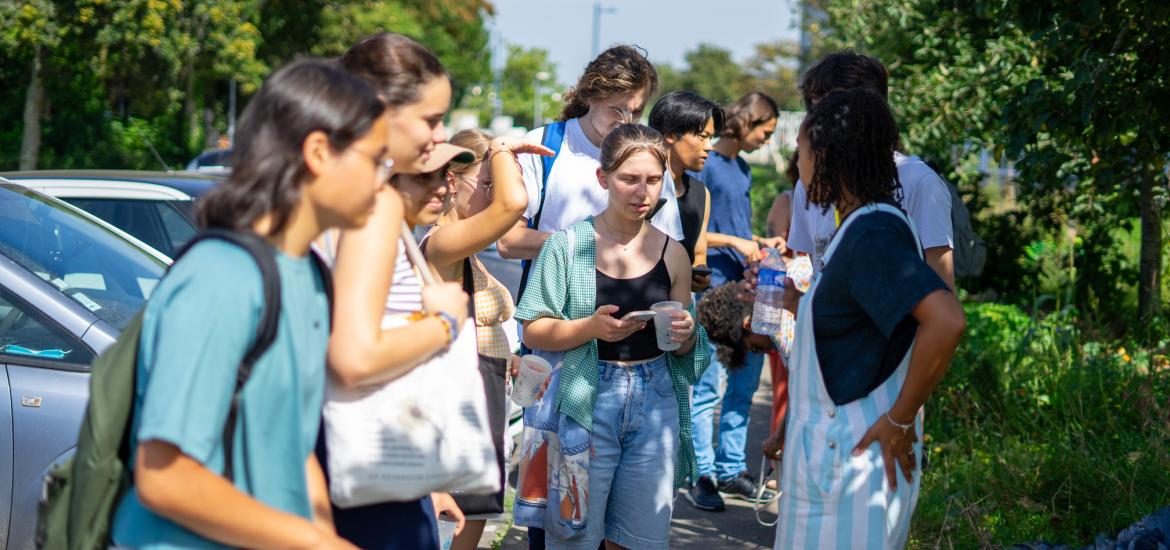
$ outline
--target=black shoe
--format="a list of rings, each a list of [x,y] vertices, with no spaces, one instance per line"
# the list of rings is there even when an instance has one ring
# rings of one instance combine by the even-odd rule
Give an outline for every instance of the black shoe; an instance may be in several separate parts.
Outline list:
[[[728,498],[736,498],[750,502],[765,501],[771,500],[775,494],[773,491],[765,490],[761,496],[757,500],[757,493],[758,483],[752,475],[745,471],[732,478],[720,482],[718,489],[721,495]]]
[[[720,512],[725,510],[725,505],[712,479],[708,477],[701,477],[696,485],[687,490],[685,494],[688,501],[696,508],[702,510]]]

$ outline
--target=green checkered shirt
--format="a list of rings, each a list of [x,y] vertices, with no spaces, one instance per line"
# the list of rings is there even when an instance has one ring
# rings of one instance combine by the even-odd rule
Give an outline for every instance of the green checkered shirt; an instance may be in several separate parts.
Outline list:
[[[596,311],[595,234],[592,216],[563,231],[557,232],[547,240],[534,264],[527,286],[515,314],[515,319],[529,321],[544,318],[575,320],[592,316]],[[697,468],[691,430],[690,403],[690,386],[696,382],[709,365],[710,355],[707,337],[703,328],[696,323],[696,342],[691,352],[683,356],[665,354],[679,411],[680,443],[674,483],[679,488],[689,479],[693,479]],[[592,430],[592,413],[596,399],[599,376],[597,341],[590,341],[565,353],[562,370],[556,400],[557,410],[573,419],[588,430]],[[573,245],[568,244],[570,234],[575,238]],[[688,309],[693,316],[695,312],[693,303]]]

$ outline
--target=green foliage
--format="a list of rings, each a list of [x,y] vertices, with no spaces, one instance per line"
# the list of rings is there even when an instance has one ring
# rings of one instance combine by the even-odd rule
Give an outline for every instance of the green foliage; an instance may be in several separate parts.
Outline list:
[[[1087,340],[1065,314],[1036,318],[1012,306],[996,304],[967,305],[968,330],[948,374],[926,407],[926,429],[930,460],[912,531],[913,547],[985,547],[1044,540],[1080,545],[1091,542],[1097,533],[1113,533],[1170,500],[1170,444],[1170,363],[1166,356],[1166,339],[1155,348],[1139,349]]]
[[[824,14],[814,25],[821,49],[853,47],[882,59],[891,68],[891,102],[901,123],[906,149],[946,165],[945,172],[976,200],[984,178],[969,161],[979,148],[993,151],[997,160],[1012,160],[1020,174],[1012,184],[1018,191],[1015,204],[1000,204],[976,217],[976,232],[997,234],[1008,240],[990,245],[1013,253],[1008,256],[988,255],[994,263],[1028,261],[1019,238],[1001,224],[1004,210],[1021,209],[1012,219],[1039,238],[1074,244],[1065,277],[1072,303],[1091,317],[1130,318],[1140,302],[1143,316],[1157,308],[1166,202],[1169,195],[1164,167],[1170,155],[1167,127],[1170,116],[1170,72],[1166,58],[1151,53],[1170,48],[1170,4],[1137,0],[1065,2],[1048,5],[983,0],[961,3],[932,0],[899,0],[877,3],[860,0],[816,0],[807,6]],[[963,281],[966,288],[1026,297],[1035,289],[1030,278],[1002,278],[987,273],[978,281]],[[1125,246],[1135,219],[1139,220],[1139,255],[1119,254]],[[1117,304],[1132,304],[1124,313]]]
[[[490,71],[484,18],[495,9],[488,0],[466,2],[415,0],[294,1],[290,0],[63,0],[59,1],[33,0],[26,2],[0,2],[0,73],[10,85],[0,89],[0,110],[11,120],[20,120],[35,51],[43,50],[46,108],[42,114],[41,168],[159,168],[152,147],[171,165],[182,165],[226,130],[229,80],[239,83],[239,111],[272,69],[304,54],[335,55],[362,37],[385,28],[413,36],[436,52],[453,78],[455,102],[471,84],[484,81]],[[0,131],[0,169],[15,169],[22,140],[19,123]]]
[[[796,44],[785,41],[756,44],[754,54],[742,64],[735,61],[730,51],[707,43],[701,43],[694,49],[685,54],[685,68],[678,69],[664,63],[656,64],[660,82],[659,93],[677,90],[690,90],[722,105],[729,104],[750,91],[759,91],[765,93],[777,100],[782,109],[793,110],[800,109],[799,95],[796,86],[796,62],[798,53]]]
[[[501,75],[500,90],[503,114],[512,117],[515,124],[535,127],[534,118],[534,99],[538,82],[542,100],[541,113],[542,119],[547,122],[556,119],[559,115],[562,104],[557,94],[564,88],[558,83],[555,65],[550,61],[548,51],[541,48],[527,48],[509,44],[506,59]],[[462,107],[479,111],[481,123],[486,125],[492,114],[495,102],[484,84],[465,97]],[[537,76],[541,73],[546,73],[547,78],[543,81],[538,81]]]
[[[752,209],[752,230],[755,235],[764,236],[771,236],[766,228],[768,214],[775,199],[783,191],[792,189],[792,185],[783,174],[777,171],[776,167],[769,165],[751,165],[752,184],[749,193]]]

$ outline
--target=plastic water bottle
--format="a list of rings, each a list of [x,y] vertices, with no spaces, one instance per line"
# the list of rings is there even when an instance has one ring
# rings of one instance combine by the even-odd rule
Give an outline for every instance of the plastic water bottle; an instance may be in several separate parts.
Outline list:
[[[752,333],[766,335],[774,335],[779,332],[781,324],[783,308],[784,282],[787,275],[785,265],[779,251],[773,248],[766,248],[762,250],[764,256],[759,265],[759,276],[756,288],[756,298],[754,304],[751,326]]]

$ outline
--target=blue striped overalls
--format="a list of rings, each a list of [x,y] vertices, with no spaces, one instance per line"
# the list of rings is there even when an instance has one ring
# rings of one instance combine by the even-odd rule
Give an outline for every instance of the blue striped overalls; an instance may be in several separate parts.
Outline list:
[[[844,405],[836,405],[827,394],[815,348],[812,307],[819,280],[819,273],[807,294],[801,299],[788,381],[789,403],[781,486],[782,492],[774,549],[899,549],[906,544],[910,521],[918,496],[921,479],[920,471],[915,473],[913,483],[907,483],[899,467],[897,490],[890,490],[879,445],[875,442],[861,456],[853,457],[851,452],[867,431],[894,403],[906,378],[911,352],[907,353],[893,374],[869,395]],[[856,219],[879,211],[895,213],[914,230],[913,225],[902,212],[891,206],[879,204],[865,206],[850,216],[839,229],[824,256],[827,264],[842,236]],[[915,430],[920,442],[922,437],[922,411],[915,420]],[[915,444],[916,464],[921,464],[921,445]]]

